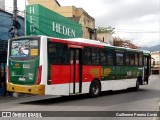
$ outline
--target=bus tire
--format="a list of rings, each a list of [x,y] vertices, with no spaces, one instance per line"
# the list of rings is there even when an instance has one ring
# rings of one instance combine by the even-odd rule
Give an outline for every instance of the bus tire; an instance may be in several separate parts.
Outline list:
[[[93,80],[90,86],[89,93],[92,98],[98,97],[100,94],[101,90],[101,86],[98,80],[94,80],[94,82]]]
[[[139,78],[136,82],[136,86],[132,89],[134,89],[134,91],[139,91],[140,87],[139,88],[140,84]]]

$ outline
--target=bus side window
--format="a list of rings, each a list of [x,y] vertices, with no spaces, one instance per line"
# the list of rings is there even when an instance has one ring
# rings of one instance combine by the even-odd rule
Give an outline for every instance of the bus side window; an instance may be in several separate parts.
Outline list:
[[[116,65],[124,65],[124,54],[122,53],[117,52],[116,55]]]
[[[126,66],[130,65],[130,56],[129,52],[126,52]]]
[[[147,66],[147,58],[148,57],[144,56],[144,66]]]
[[[58,63],[61,64],[69,64],[69,53],[68,46],[65,44],[60,43],[60,45],[59,43],[57,47],[58,51],[57,53],[58,55]]]
[[[68,47],[66,44],[58,43],[53,43],[49,42],[48,45],[48,58],[50,63],[53,64],[69,64],[69,60]]]
[[[100,55],[100,64],[102,65],[106,65],[106,54],[104,50],[101,50]]]
[[[143,64],[143,59],[142,61],[143,57],[142,54],[139,54],[139,66],[142,66]]]
[[[138,66],[138,55],[139,54],[135,53],[135,65]]]
[[[99,65],[99,50],[95,48],[92,48],[92,65]]]
[[[113,50],[109,50],[109,48],[106,53],[107,55],[107,65],[114,65],[114,54]]]
[[[85,48],[84,51],[84,64],[87,65],[91,65],[91,48]]]
[[[134,53],[130,53],[130,65],[133,66],[134,66],[135,62],[134,56],[135,57]]]
[[[56,44],[54,43],[50,43],[49,41],[48,46],[48,58],[50,63],[52,64],[57,63],[57,57],[56,53],[57,49],[56,48]]]

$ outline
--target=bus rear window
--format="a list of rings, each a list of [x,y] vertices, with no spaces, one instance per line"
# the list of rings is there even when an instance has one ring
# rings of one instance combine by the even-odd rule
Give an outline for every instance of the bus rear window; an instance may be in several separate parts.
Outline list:
[[[13,58],[30,58],[37,57],[39,54],[39,45],[38,40],[13,40],[15,41],[11,41],[10,57]]]

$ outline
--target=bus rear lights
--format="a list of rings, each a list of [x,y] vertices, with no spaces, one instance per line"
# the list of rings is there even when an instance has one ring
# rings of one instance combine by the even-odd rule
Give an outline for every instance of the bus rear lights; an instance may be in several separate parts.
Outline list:
[[[37,89],[40,91],[42,91],[42,89]]]
[[[10,82],[10,73],[9,66],[8,65],[7,70],[8,74],[7,72],[8,82]]]
[[[41,81],[42,69],[42,65],[38,67],[37,79],[36,80],[36,85],[39,85]]]

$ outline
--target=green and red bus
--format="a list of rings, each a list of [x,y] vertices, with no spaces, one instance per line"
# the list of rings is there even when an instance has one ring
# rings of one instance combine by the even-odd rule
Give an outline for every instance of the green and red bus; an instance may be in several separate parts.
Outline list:
[[[48,36],[23,36],[25,37],[14,38],[9,40],[8,48],[7,65],[7,90],[13,92],[17,92],[30,94],[49,95],[71,95],[76,94],[89,93],[93,97],[99,96],[101,91],[114,90],[112,91],[132,88],[138,90],[140,85],[144,85],[148,84],[149,77],[151,72],[151,57],[149,52],[141,51],[133,49],[112,46],[106,43],[103,43],[99,41],[80,38],[65,39],[46,37]]]

